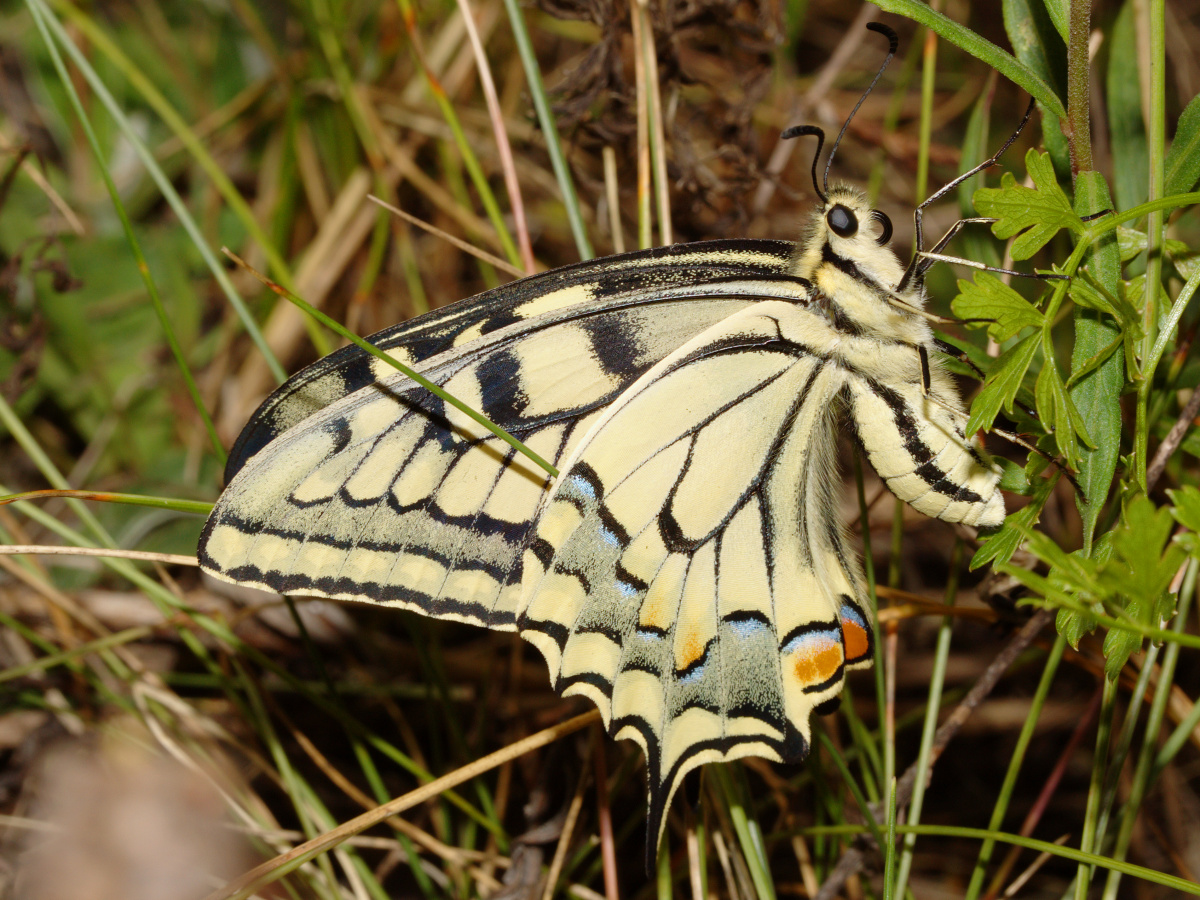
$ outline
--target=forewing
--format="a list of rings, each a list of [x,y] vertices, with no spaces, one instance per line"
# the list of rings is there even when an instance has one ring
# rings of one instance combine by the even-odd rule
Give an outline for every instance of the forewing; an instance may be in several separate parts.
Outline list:
[[[656,365],[623,394],[570,453],[525,555],[517,629],[544,653],[557,689],[586,696],[598,705],[612,734],[641,744],[649,769],[650,837],[658,837],[669,801],[685,773],[704,763],[753,755],[779,760],[797,759],[808,750],[811,711],[838,695],[846,668],[868,663],[871,655],[870,629],[857,561],[844,548],[837,512],[834,420],[846,372],[802,343],[783,339],[780,324],[813,314],[789,304],[765,301],[719,323]]]
[[[226,579],[271,590],[398,605],[435,616],[512,629],[522,550],[530,523],[545,500],[548,476],[526,457],[397,372],[345,396],[281,434],[245,464],[222,495],[202,534],[199,559],[206,570]],[[745,306],[750,300],[721,297],[689,300],[647,299],[639,305],[579,308],[566,322],[547,317],[520,323],[433,358],[423,374],[519,438],[551,463],[560,462],[601,412],[646,370],[698,332]]]
[[[795,296],[798,288],[788,273],[796,245],[788,242],[759,240],[730,240],[676,245],[585,262],[541,273],[450,305],[371,335],[367,340],[410,367],[428,366],[436,357],[462,352],[502,330],[570,320],[580,310],[614,309],[662,301],[672,296],[708,296],[753,291],[753,296]],[[265,400],[243,430],[230,453],[224,474],[229,484],[247,461],[288,429],[351,394],[380,380],[393,377],[396,370],[352,344],[302,369]]]

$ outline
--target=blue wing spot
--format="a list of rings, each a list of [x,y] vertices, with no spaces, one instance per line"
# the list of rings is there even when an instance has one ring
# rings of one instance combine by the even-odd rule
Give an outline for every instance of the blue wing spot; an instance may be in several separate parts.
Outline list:
[[[597,499],[597,494],[594,485],[586,478],[578,474],[570,474],[566,480],[564,488],[577,494],[594,503]]]
[[[822,645],[837,644],[841,638],[838,631],[834,629],[823,629],[811,630],[795,636],[781,648],[781,653],[788,654],[807,649],[814,649],[816,645]]]
[[[760,635],[765,631],[770,631],[769,626],[764,622],[757,618],[748,618],[726,622],[738,638],[751,639]]]

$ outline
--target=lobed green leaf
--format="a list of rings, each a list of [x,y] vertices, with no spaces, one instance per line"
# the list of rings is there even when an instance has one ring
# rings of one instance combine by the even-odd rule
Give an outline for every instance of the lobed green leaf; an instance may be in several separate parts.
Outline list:
[[[987,327],[989,335],[998,343],[1008,340],[1027,327],[1044,327],[1044,315],[1015,290],[990,273],[978,272],[973,281],[958,280],[959,295],[952,301],[952,309],[957,316],[964,319],[986,319],[991,320]]]
[[[1011,411],[1017,394],[1039,344],[1040,332],[1035,332],[1022,339],[1004,352],[996,361],[985,384],[972,404],[971,411],[966,430],[968,436],[990,428],[1001,409]]]
[[[1026,155],[1026,166],[1035,184],[1032,188],[1018,184],[1011,172],[1003,175],[1000,188],[985,188],[977,191],[974,198],[976,208],[982,215],[996,219],[992,226],[993,234],[1002,240],[1019,235],[1011,248],[1015,260],[1028,259],[1064,228],[1081,235],[1085,227],[1072,208],[1070,201],[1057,182],[1049,156],[1032,149]]]

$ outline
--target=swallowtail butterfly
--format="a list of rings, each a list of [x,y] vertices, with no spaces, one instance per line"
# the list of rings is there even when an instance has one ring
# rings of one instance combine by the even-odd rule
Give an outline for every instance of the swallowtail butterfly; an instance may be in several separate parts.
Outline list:
[[[557,467],[557,479],[453,407],[357,347],[348,346],[296,373],[263,403],[239,437],[226,466],[227,485],[204,529],[198,553],[204,570],[220,578],[273,591],[369,602],[518,633],[544,654],[556,690],[595,702],[611,735],[639,743],[649,767],[649,840],[658,839],[670,801],[685,774],[703,764],[749,756],[796,761],[809,750],[811,714],[834,707],[848,670],[870,665],[874,644],[864,579],[837,515],[840,481],[835,460],[840,426],[847,427],[892,493],[927,515],[986,528],[1005,517],[997,468],[980,446],[964,437],[960,397],[938,361],[921,284],[928,259],[918,255],[906,270],[886,246],[892,225],[854,189],[817,184],[818,143],[812,177],[821,201],[805,241],[731,240],[675,245],[585,262],[537,274],[378,332],[368,340],[482,413]]]

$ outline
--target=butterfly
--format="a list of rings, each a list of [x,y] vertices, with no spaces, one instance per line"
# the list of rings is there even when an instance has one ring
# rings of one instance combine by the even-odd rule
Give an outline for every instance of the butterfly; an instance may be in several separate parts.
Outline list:
[[[906,269],[887,247],[892,225],[857,190],[827,183],[836,141],[820,184],[821,129],[804,126],[784,136],[815,135],[812,181],[820,200],[804,241],[734,240],[681,244],[593,260],[534,275],[383,330],[367,340],[486,416],[556,467],[557,478],[447,402],[353,345],[296,373],[261,405],[235,443],[226,468],[227,485],[203,530],[198,553],[203,569],[221,579],[274,591],[369,602],[520,634],[544,655],[555,690],[594,702],[612,736],[640,744],[648,767],[650,847],[656,847],[672,797],[685,775],[703,764],[752,756],[784,761],[802,759],[811,743],[810,716],[835,707],[847,672],[871,664],[872,622],[863,575],[838,518],[837,441],[846,429],[893,494],[929,516],[986,528],[1005,517],[997,467],[976,440],[965,438],[961,400],[938,355],[921,285],[929,260],[918,254]],[[898,40],[888,26],[871,25],[890,40],[890,61]]]

